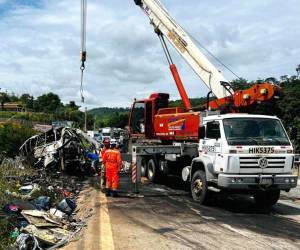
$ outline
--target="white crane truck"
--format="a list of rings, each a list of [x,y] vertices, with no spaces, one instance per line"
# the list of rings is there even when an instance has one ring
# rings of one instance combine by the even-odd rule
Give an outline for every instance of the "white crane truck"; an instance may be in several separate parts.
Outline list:
[[[210,190],[215,191],[225,190],[252,194],[257,204],[264,206],[272,206],[278,201],[281,190],[287,191],[297,186],[298,171],[294,166],[295,157],[293,147],[286,131],[278,118],[273,116],[244,114],[235,112],[227,114],[209,111],[201,112],[192,112],[185,90],[175,67],[175,74],[171,57],[164,41],[165,36],[211,91],[219,100],[208,102],[208,107],[216,109],[222,105],[243,107],[269,100],[276,95],[275,86],[268,84],[263,84],[246,91],[234,91],[220,72],[206,57],[199,49],[190,37],[169,14],[158,0],[134,0],[149,18],[161,40],[170,64],[170,67],[185,106],[185,111],[178,111],[166,112],[168,108],[165,103],[168,98],[165,94],[152,94],[149,99],[134,102],[130,116],[129,127],[131,135],[131,146],[129,151],[132,156],[133,168],[133,182],[138,183],[144,174],[152,181],[164,175],[174,175],[181,176],[183,180],[190,183],[190,188],[193,199],[201,203],[205,203],[209,197]],[[175,137],[189,125],[185,121],[186,117],[182,118],[183,114],[190,114],[194,116],[199,116],[199,132],[197,141],[187,137]],[[165,114],[169,114],[167,124],[162,119]],[[158,133],[158,127],[165,128],[164,133]]]
[[[200,50],[192,39],[169,14],[158,0],[133,0],[149,18],[152,25],[161,42],[174,79],[185,107],[168,107],[169,95],[164,93],[154,93],[148,99],[134,101],[129,120],[129,130],[130,138],[127,145],[128,151],[123,154],[124,160],[132,161],[132,180],[137,189],[142,176],[147,176],[150,181],[154,181],[162,175],[177,175],[190,184],[190,188],[193,199],[201,203],[205,203],[209,197],[210,191],[227,190],[252,194],[259,205],[272,206],[278,201],[281,190],[287,191],[297,186],[298,170],[294,164],[295,158],[293,146],[281,121],[277,117],[271,116],[244,114],[247,108],[265,102],[275,100],[279,87],[266,83],[253,86],[245,90],[234,90],[221,73]],[[165,37],[191,67],[216,98],[213,100],[207,99],[207,111],[201,112],[196,111],[192,108],[176,67],[169,52]],[[86,56],[85,45],[85,34],[86,0],[82,0],[82,34],[81,69],[83,73]],[[297,130],[293,129],[291,139],[297,137]]]

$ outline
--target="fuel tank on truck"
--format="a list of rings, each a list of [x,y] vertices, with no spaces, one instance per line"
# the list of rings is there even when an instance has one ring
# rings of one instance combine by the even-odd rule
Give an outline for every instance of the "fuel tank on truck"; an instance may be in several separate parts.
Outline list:
[[[198,134],[200,123],[200,112],[186,112],[184,108],[174,107],[176,108],[168,108],[160,109],[154,117],[154,133],[156,137],[162,140],[179,140],[198,141]]]

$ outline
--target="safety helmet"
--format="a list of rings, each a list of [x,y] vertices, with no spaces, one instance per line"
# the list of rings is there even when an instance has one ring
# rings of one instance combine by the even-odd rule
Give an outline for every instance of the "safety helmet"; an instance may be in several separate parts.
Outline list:
[[[103,141],[103,144],[106,145],[110,145],[110,139],[109,138],[105,138]]]
[[[117,144],[117,140],[115,139],[111,139],[110,141],[110,145],[116,145]]]

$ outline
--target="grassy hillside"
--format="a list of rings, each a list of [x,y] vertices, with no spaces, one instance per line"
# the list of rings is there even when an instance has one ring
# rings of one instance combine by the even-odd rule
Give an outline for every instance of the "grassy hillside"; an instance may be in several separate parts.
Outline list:
[[[110,114],[115,113],[127,113],[129,112],[129,108],[113,108],[105,107],[101,107],[99,108],[95,108],[88,111],[90,115],[96,115],[100,117],[104,117]]]

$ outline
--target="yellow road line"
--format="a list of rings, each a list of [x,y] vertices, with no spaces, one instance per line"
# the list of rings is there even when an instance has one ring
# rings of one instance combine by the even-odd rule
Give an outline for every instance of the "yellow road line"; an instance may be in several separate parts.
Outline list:
[[[101,205],[100,210],[100,249],[107,250],[113,250],[115,249],[114,245],[112,229],[110,220],[108,208],[107,203],[107,199],[106,197],[102,192],[100,196],[100,201]]]

